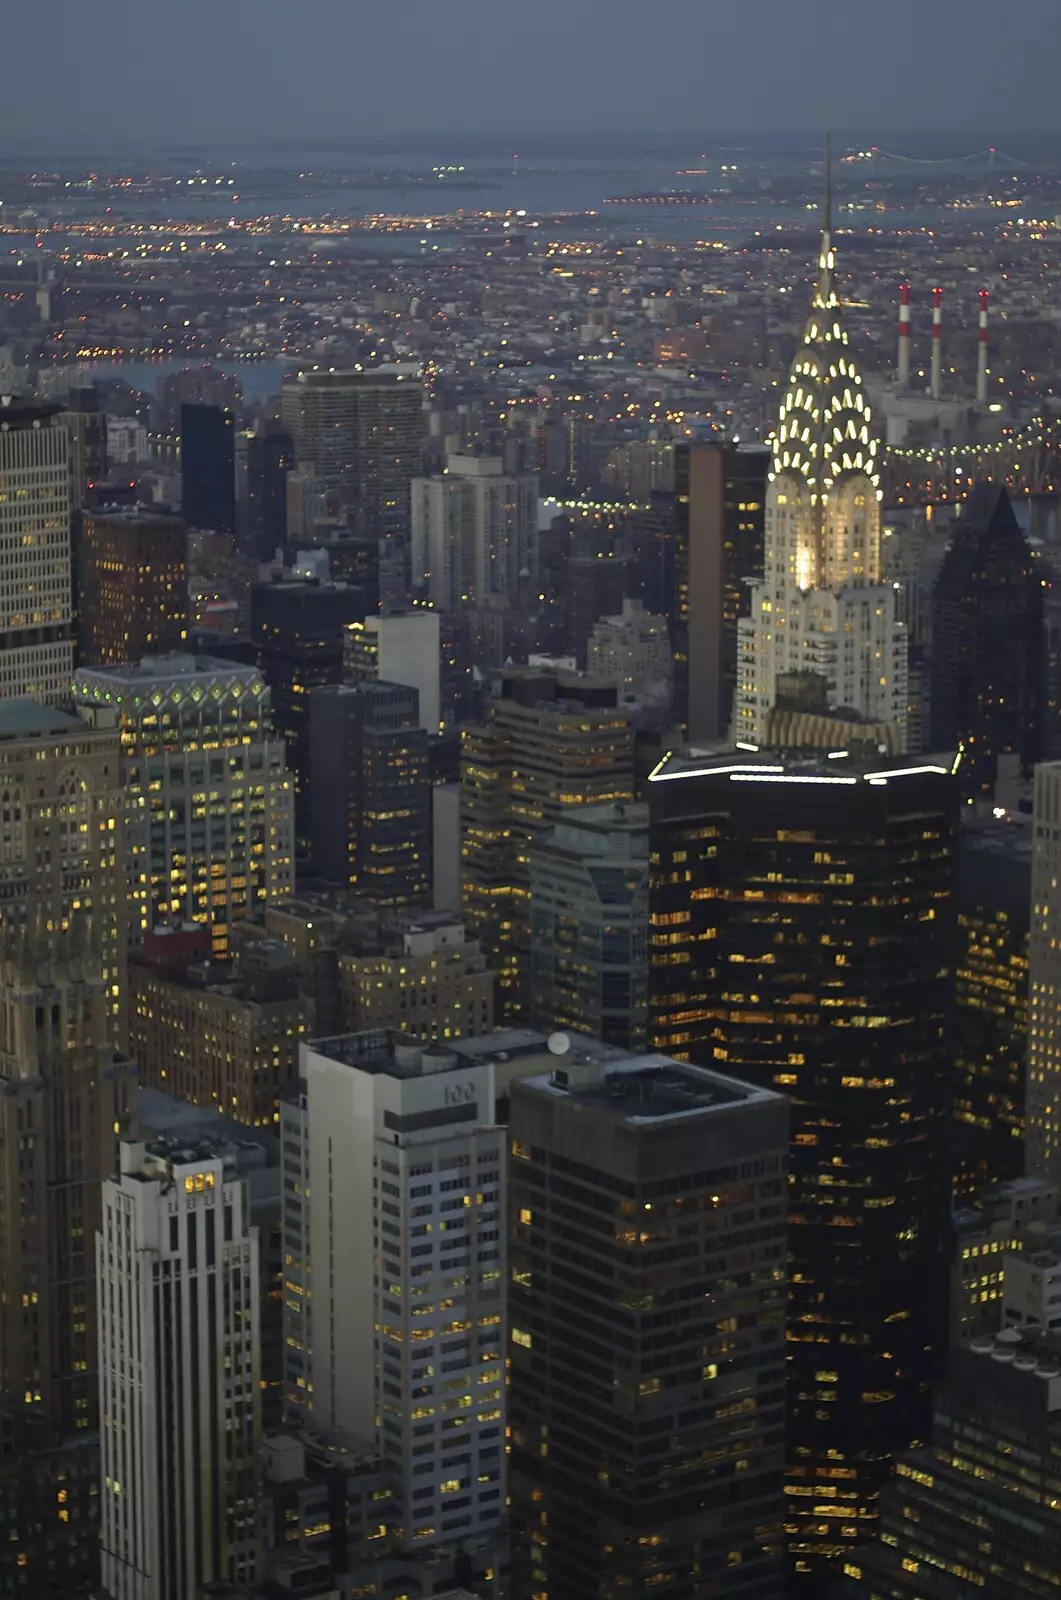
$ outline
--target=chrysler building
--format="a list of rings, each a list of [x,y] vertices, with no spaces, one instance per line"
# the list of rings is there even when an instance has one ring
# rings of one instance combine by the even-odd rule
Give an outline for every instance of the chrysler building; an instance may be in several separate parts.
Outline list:
[[[907,647],[905,626],[897,620],[897,590],[881,576],[880,489],[869,403],[843,327],[834,278],[829,155],[818,280],[803,340],[794,360],[774,435],[766,499],[764,577],[752,585],[750,615],[740,621],[734,731],[738,741],[763,742],[767,715],[775,703],[778,675],[812,672],[825,679],[830,709],[848,709],[873,722],[893,722],[904,738],[907,697]]]

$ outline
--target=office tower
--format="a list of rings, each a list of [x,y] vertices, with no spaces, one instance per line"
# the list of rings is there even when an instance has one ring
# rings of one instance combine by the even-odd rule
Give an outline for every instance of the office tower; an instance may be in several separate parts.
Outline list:
[[[467,1550],[497,1534],[505,1512],[505,1133],[495,1122],[496,1072],[493,1060],[467,1061],[436,1046],[418,1046],[384,1031],[318,1040],[304,1050],[306,1168],[304,1190],[312,1290],[312,1425],[372,1440],[399,1479],[400,1545],[415,1552],[458,1541]],[[301,1257],[305,1228],[287,1253]]]
[[[998,756],[1017,752],[1026,775],[1040,755],[1044,669],[1043,585],[1003,486],[984,482],[974,488],[959,519],[935,586],[933,604],[930,722],[934,748],[964,746],[963,790],[969,797],[994,793]]]
[[[751,588],[750,614],[738,624],[738,674],[733,732],[742,742],[761,743],[780,673],[812,671],[827,678],[829,705],[853,710],[872,721],[892,723],[904,730],[907,704],[906,633],[898,618],[898,591],[883,579],[881,559],[880,491],[871,414],[858,368],[851,357],[836,290],[829,199],[827,194],[816,290],[803,340],[794,360],[779,415],[766,494],[763,581]]]
[[[180,408],[181,482],[181,513],[192,527],[220,533],[235,534],[235,420],[231,411],[220,406],[201,404],[182,404]]]
[[[197,1105],[212,1107],[239,1123],[271,1128],[277,1120],[280,1095],[297,1073],[299,1042],[312,1031],[313,1011],[297,970],[284,945],[263,941],[248,945],[235,962],[213,962],[209,929],[195,925],[187,929],[165,926],[146,935],[142,946],[130,956],[128,1015],[130,1053],[140,1066],[140,1082]]]
[[[674,609],[670,610],[675,664],[675,714],[693,744],[718,739],[729,729],[737,680],[738,620],[749,616],[750,581],[762,578],[764,555],[764,509],[770,453],[766,446],[695,441],[676,446],[673,546]]]
[[[538,485],[534,476],[506,474],[502,457],[449,454],[443,474],[412,481],[412,584],[440,611],[455,611],[466,605],[485,607],[498,601],[518,604],[528,583],[537,578]]]
[[[624,599],[620,616],[600,617],[594,624],[587,647],[587,669],[591,677],[621,684],[623,693],[650,702],[669,706],[672,693],[673,661],[667,618],[646,612],[641,601]]]
[[[296,827],[300,850],[310,850],[309,743],[310,696],[315,688],[342,682],[344,628],[353,621],[363,621],[370,607],[369,598],[357,587],[285,579],[251,586],[251,631],[259,667],[271,692],[273,719],[277,734],[287,743],[287,758],[295,780]]]
[[[151,460],[151,448],[145,423],[139,416],[125,417],[106,416],[106,461],[115,467],[133,466]],[[106,473],[98,481],[106,481]]]
[[[0,1547],[0,1589],[5,1593],[74,1594],[98,1579],[98,1508],[96,1288],[92,1241],[99,1222],[101,1182],[114,1168],[119,1133],[127,1132],[135,1094],[135,1067],[118,1051],[125,968],[123,812],[117,733],[90,731],[77,718],[21,699],[0,705],[0,1010],[5,1020],[0,1072],[0,1160],[4,1195],[0,1216],[0,1493],[6,1532]]]
[[[299,468],[312,470],[332,512],[352,511],[354,531],[375,535],[409,532],[410,483],[421,469],[423,426],[423,388],[417,368],[394,364],[366,370],[308,371],[284,382],[281,394],[281,424],[293,440]]]
[[[599,805],[565,806],[556,825],[533,839],[530,849],[530,885],[529,1018],[533,1026],[545,1029],[572,1029],[634,1052],[646,1048],[648,1008],[648,908],[649,822],[647,805],[618,801]]]
[[[930,1445],[898,1460],[894,1481],[882,1497],[880,1542],[852,1553],[845,1565],[844,1600],[964,1600],[971,1594],[987,1600],[1049,1600],[1061,1584],[1061,1493],[1057,1465],[1061,1427],[1061,1339],[1011,1327],[953,1352],[947,1384],[938,1392]]]
[[[601,1594],[713,1594],[721,1600],[776,1600],[783,1587],[785,1332],[785,1200],[789,1115],[781,1095],[658,1056],[587,1062],[574,1051],[557,1057],[551,1075],[522,1078],[513,1085],[510,1121],[510,1407],[514,1593],[570,1600]]]
[[[102,407],[98,387],[90,386],[72,389],[67,393],[65,420],[69,438],[70,484],[70,503],[73,510],[80,509],[86,502],[86,493],[97,484],[105,482],[108,474],[108,446],[109,436],[108,419]]]
[[[501,674],[498,696],[488,703],[485,720],[462,730],[461,825],[462,849],[462,904],[465,926],[490,954],[499,978],[501,1019],[511,1021],[524,1013],[527,1002],[530,908],[529,846],[535,835],[559,822],[563,807],[633,799],[633,736],[629,716],[617,707],[615,689],[561,673],[518,670]]]
[[[958,920],[954,1190],[957,1203],[969,1204],[984,1186],[1017,1178],[1024,1169],[1024,1125],[1028,1039],[1028,956],[1031,909],[1032,830],[1020,824],[972,822],[964,827],[959,855]]]
[[[906,751],[913,753],[932,748],[930,718],[933,594],[938,575],[950,543],[956,507],[930,505],[887,509],[888,524],[882,530],[882,577],[898,585],[899,620],[906,625],[908,652]]]
[[[316,689],[310,699],[310,814],[314,864],[317,874],[336,884],[345,884],[380,905],[396,907],[426,904],[431,891],[431,789],[428,768],[427,735],[420,725],[416,690],[379,681]]]
[[[954,1212],[949,1335],[952,1347],[984,1334],[991,1336],[1001,1327],[1008,1265],[1014,1253],[1024,1249],[1036,1252],[1061,1218],[1061,1187],[1025,1176],[980,1191],[975,1209],[963,1206]]]
[[[67,695],[73,664],[71,570],[69,435],[60,406],[0,397],[0,544],[8,554],[0,590],[0,628],[5,644],[0,656],[0,700],[27,696],[52,703]]]
[[[96,1242],[100,1294],[101,1528],[103,1586],[113,1600],[195,1600],[211,1582],[249,1583],[258,1577],[260,1557],[259,1508],[260,1393],[257,1231],[250,1225],[244,1184],[233,1179],[221,1154],[166,1139],[145,1143],[123,1140],[118,1174],[103,1184],[103,1216]]]
[[[209,926],[216,954],[226,954],[233,924],[258,914],[267,902],[288,896],[294,880],[293,780],[286,767],[284,744],[272,731],[268,691],[257,669],[207,657],[174,654],[109,669],[79,669],[73,684],[74,707],[87,724],[119,729],[122,776],[129,804],[126,834],[131,939],[138,944],[160,921],[193,922]]]
[[[1061,878],[1061,763],[1041,763],[1035,770],[1031,910],[1029,946],[1029,1019],[1026,1102],[1025,1170],[1030,1175],[1053,1180],[1061,1179],[1061,953],[1061,895],[1057,886]]]
[[[187,528],[181,519],[137,507],[86,512],[83,517],[79,556],[79,599],[78,652],[81,665],[108,666],[139,661],[142,657],[179,650],[186,642],[188,603]]]
[[[440,618],[437,611],[423,610],[366,617],[364,621],[349,624],[344,631],[343,654],[343,678],[348,685],[383,680],[415,688],[418,694],[421,726],[432,736],[438,736],[442,719]]]
[[[494,975],[478,942],[468,937],[459,919],[451,913],[423,912],[395,918],[374,935],[338,950],[336,962],[343,1031],[358,1032],[398,1028],[415,1040],[440,1041],[492,1032]]]
[[[247,464],[248,534],[249,547],[262,560],[268,560],[287,540],[287,478],[294,464],[294,447],[290,434],[278,431],[252,436],[248,443]]]
[[[833,760],[827,752],[691,759],[664,758],[650,780],[650,1045],[772,1087],[791,1097],[793,1145],[789,1195],[789,1297],[788,1530],[794,1569],[816,1596],[826,1568],[873,1530],[879,1491],[894,1454],[927,1436],[930,1393],[946,1342],[955,941],[954,898],[958,789],[950,757],[913,765],[879,756],[874,745]]]

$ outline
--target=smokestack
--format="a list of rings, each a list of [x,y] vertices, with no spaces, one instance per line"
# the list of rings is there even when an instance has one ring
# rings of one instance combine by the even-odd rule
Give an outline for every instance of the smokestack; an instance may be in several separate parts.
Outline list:
[[[988,397],[988,310],[989,292],[984,289],[979,292],[979,333],[976,399],[978,405],[986,405]]]
[[[910,284],[904,281],[899,287],[900,302],[899,309],[898,382],[900,390],[908,389],[910,376]]]
[[[941,287],[936,287],[933,292],[932,346],[931,357],[931,384],[930,391],[933,398],[942,398],[942,299],[943,291]]]

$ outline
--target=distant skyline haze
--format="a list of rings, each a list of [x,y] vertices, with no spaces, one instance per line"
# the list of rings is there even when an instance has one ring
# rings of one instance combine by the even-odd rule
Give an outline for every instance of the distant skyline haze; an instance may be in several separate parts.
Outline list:
[[[142,0],[52,0],[51,4],[11,7],[5,25],[5,90],[0,102],[0,159],[15,160],[20,152],[149,154],[168,148],[302,141],[496,133],[503,140],[563,134],[740,133],[825,128],[894,134],[978,129],[992,135],[1053,131],[1061,31],[1059,0],[892,0],[887,6],[865,0],[750,0],[738,5],[711,0],[539,0],[531,7],[499,6],[495,0],[407,0],[401,8],[352,0],[182,0],[174,6],[143,5]]]

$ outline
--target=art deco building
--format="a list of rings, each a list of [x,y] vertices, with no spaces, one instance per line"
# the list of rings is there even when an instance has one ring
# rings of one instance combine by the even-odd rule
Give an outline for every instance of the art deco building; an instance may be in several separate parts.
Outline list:
[[[592,1595],[713,1595],[719,1600],[777,1600],[783,1589],[785,1230],[788,1111],[782,1095],[655,1055],[590,1061],[574,1043],[546,1076],[523,1077],[513,1085],[510,1121],[510,1403],[514,1594],[573,1600]]]
[[[232,923],[256,915],[267,902],[289,896],[294,880],[293,779],[286,769],[284,744],[272,734],[269,694],[257,669],[211,658],[177,654],[110,669],[81,669],[73,682],[75,708],[87,724],[119,729],[122,774],[129,802],[127,866],[132,940],[137,943],[161,920],[197,922],[211,927],[216,954],[227,954]]]
[[[66,421],[60,406],[0,397],[0,541],[6,554],[0,584],[0,698],[29,696],[48,703],[66,696],[73,665],[70,508],[71,504],[70,445]]]
[[[827,196],[816,291],[803,341],[794,361],[779,416],[766,495],[763,581],[752,586],[750,615],[739,622],[737,685],[733,731],[737,739],[760,744],[781,673],[812,671],[826,678],[830,706],[852,709],[869,720],[904,726],[907,706],[906,633],[898,618],[897,589],[882,580],[879,482],[870,409],[860,374],[851,356],[835,282],[830,208]]]
[[[96,1293],[93,1240],[100,1216],[100,1185],[115,1167],[118,1136],[128,1129],[135,1091],[134,1067],[117,1051],[125,963],[123,815],[118,735],[89,730],[76,718],[22,699],[0,704],[0,1283],[0,1505],[4,1507],[5,1535],[0,1544],[0,1591],[9,1594],[85,1593],[98,1578],[98,1506]]]
[[[786,1093],[791,1100],[792,1156],[789,1196],[788,1536],[795,1570],[817,1597],[825,1568],[875,1529],[879,1491],[895,1453],[927,1438],[931,1393],[946,1347],[955,936],[954,893],[958,792],[950,758],[909,765],[879,755],[835,753],[664,760],[650,780],[650,1046]]]
[[[139,660],[143,657],[181,649],[187,637],[188,586],[186,525],[180,519],[139,508],[100,510],[84,514],[81,532],[78,639],[80,662],[84,665],[110,666]]]
[[[114,1600],[190,1600],[211,1583],[249,1584],[259,1575],[259,1463],[261,1411],[259,1352],[259,1238],[250,1222],[248,1195],[219,1152],[163,1139],[148,1144],[122,1141],[119,1173],[103,1184],[102,1220],[96,1240],[100,1290],[101,1536],[104,1591]]]

